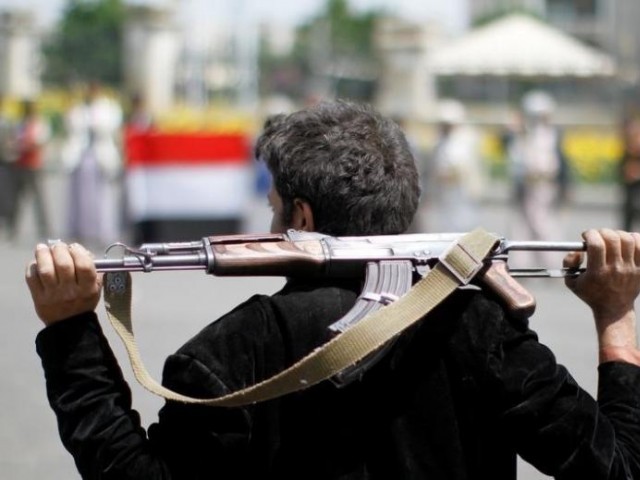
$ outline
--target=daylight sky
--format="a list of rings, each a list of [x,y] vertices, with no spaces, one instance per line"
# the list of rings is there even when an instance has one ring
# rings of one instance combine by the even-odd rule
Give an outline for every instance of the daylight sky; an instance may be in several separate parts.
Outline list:
[[[184,22],[197,24],[212,18],[222,21],[246,14],[259,21],[268,20],[281,23],[294,24],[302,22],[319,10],[326,0],[127,0],[132,4],[177,4]],[[350,0],[351,5],[359,9],[366,9],[374,7],[386,7],[399,15],[415,20],[439,20],[449,29],[454,31],[462,29],[465,24],[464,6],[468,0]],[[11,8],[31,9],[37,12],[39,24],[48,25],[58,17],[65,0],[0,0],[0,10]]]

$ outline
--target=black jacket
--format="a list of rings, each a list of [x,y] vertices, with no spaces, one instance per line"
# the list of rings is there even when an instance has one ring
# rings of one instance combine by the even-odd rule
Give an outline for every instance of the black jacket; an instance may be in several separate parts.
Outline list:
[[[389,354],[359,381],[339,390],[328,381],[299,393],[244,408],[216,408],[167,402],[146,434],[131,406],[130,392],[94,314],[86,314],[44,329],[37,338],[37,349],[42,358],[50,402],[57,416],[61,437],[85,479],[345,479],[507,480],[516,478],[516,453],[545,473],[560,479],[640,479],[640,367],[614,362],[601,365],[598,403],[582,390],[525,323],[508,318],[500,305],[479,291],[458,291],[397,341]],[[330,338],[326,327],[350,309],[358,293],[356,284],[290,283],[273,297],[255,296],[203,330],[166,361],[162,383],[184,394],[206,397],[216,396],[247,386],[279,372]]]

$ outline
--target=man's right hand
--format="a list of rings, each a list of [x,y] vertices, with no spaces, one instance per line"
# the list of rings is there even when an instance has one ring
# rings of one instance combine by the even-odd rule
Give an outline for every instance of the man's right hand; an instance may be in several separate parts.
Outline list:
[[[637,349],[636,318],[634,308],[635,301],[640,292],[640,234],[606,229],[590,230],[583,233],[587,249],[587,262],[586,271],[577,277],[566,279],[566,285],[591,308],[596,325],[601,356],[601,360],[625,360],[640,364],[640,353]],[[582,263],[583,254],[577,252],[566,255],[564,262],[564,267],[577,267]]]
[[[36,312],[46,326],[79,314],[95,310],[100,299],[102,284],[102,275],[97,274],[91,253],[79,244],[68,245],[63,243],[57,243],[50,247],[40,243],[36,248],[35,260],[28,265],[25,276],[26,281],[31,293]]]

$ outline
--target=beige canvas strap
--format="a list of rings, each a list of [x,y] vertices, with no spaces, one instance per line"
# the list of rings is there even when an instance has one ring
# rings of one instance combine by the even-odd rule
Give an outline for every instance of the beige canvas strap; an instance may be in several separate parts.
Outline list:
[[[168,400],[205,405],[234,407],[271,399],[309,387],[333,376],[367,356],[423,317],[459,286],[468,283],[483,265],[483,261],[499,239],[481,229],[477,229],[465,235],[440,257],[433,269],[411,288],[408,293],[395,302],[367,316],[287,369],[259,383],[220,397],[203,399],[189,397],[175,392],[166,388],[153,379],[143,364],[134,336],[131,315],[131,276],[125,272],[108,273],[105,279],[105,302],[108,318],[123,342],[129,356],[135,378],[147,390]]]

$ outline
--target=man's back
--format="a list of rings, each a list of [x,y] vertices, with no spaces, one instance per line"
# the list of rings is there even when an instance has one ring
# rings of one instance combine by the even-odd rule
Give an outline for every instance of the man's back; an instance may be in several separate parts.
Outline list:
[[[399,338],[390,353],[360,380],[340,389],[327,382],[295,394],[246,408],[221,430],[219,415],[203,409],[201,418],[193,416],[192,408],[169,403],[160,414],[161,423],[150,430],[151,439],[162,442],[179,437],[175,461],[181,470],[209,451],[212,473],[227,471],[231,477],[243,471],[252,478],[368,479],[373,478],[514,479],[516,474],[516,451],[526,438],[529,443],[521,452],[556,472],[581,448],[577,430],[556,435],[567,425],[596,408],[595,401],[579,388],[524,323],[506,318],[501,306],[478,291],[459,291],[420,323]],[[308,283],[292,283],[273,297],[256,296],[204,330],[167,361],[164,380],[167,385],[189,395],[217,396],[258,382],[286,368],[329,338],[327,327],[350,308],[358,292],[354,285],[321,285]],[[241,457],[217,456],[216,451],[241,451]],[[204,437],[192,435],[190,424],[209,433]],[[567,410],[562,406],[567,397],[578,401]],[[242,449],[228,448],[239,443],[244,445]],[[211,429],[201,427],[211,421]]]

